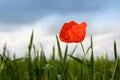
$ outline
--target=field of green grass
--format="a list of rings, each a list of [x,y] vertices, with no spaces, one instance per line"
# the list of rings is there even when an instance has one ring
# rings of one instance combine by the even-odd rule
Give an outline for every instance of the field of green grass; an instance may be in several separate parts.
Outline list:
[[[4,46],[3,50],[4,51],[0,53],[0,80],[120,80],[120,59],[117,54],[117,46],[115,40],[113,43],[114,56],[114,60],[109,60],[106,54],[106,57],[100,57],[95,60],[94,57],[94,53],[93,48],[94,50],[93,44],[92,37],[90,37],[90,46],[87,48],[89,49],[84,49],[84,45],[82,43],[78,44],[81,46],[84,56],[81,58],[78,57],[73,55],[76,49],[76,46],[70,54],[68,51],[68,46],[66,43],[66,47],[64,51],[65,52],[62,52],[59,40],[57,36],[56,37],[57,46],[57,50],[54,50],[56,49],[53,45],[52,51],[52,55],[48,60],[45,55],[44,50],[41,44],[41,49],[37,49],[34,44],[33,42],[33,38],[34,34],[32,33],[31,35],[30,42],[28,46],[28,50],[27,51],[26,56],[20,58],[16,58],[15,54],[12,58],[10,56],[9,58],[9,53],[7,50],[6,46]],[[90,59],[87,59],[86,56],[88,52],[92,54],[91,55]],[[58,57],[55,57],[55,55],[58,55]],[[33,49],[33,53],[32,51]],[[57,51],[57,54],[56,52]]]

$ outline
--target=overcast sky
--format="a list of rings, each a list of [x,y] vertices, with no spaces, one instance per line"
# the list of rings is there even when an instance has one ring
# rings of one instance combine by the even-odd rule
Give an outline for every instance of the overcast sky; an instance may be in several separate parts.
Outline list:
[[[86,21],[88,25],[87,30],[87,36],[89,37],[91,34],[94,35],[96,44],[98,43],[97,47],[95,48],[97,53],[98,51],[101,46],[100,46],[100,42],[104,40],[104,43],[101,43],[102,44],[107,44],[102,48],[105,48],[106,51],[108,48],[108,46],[106,46],[110,43],[105,43],[109,40],[112,47],[112,43],[115,38],[118,42],[120,45],[120,33],[119,35],[120,25],[120,0],[10,0],[12,1],[6,0],[0,0],[0,34],[1,40],[0,38],[0,43],[2,46],[0,46],[2,48],[3,44],[6,43],[7,43],[11,50],[16,50],[19,52],[22,50],[20,49],[24,49],[25,45],[29,41],[29,37],[32,30],[34,28],[36,35],[36,42],[43,40],[43,44],[46,38],[47,39],[50,37],[48,36],[52,36],[51,38],[57,34],[58,34],[61,27],[64,23],[65,22],[67,22],[71,20],[74,20],[79,23],[83,21]],[[52,42],[48,42],[48,43],[52,45]],[[15,46],[18,49],[14,49]],[[20,45],[23,44],[24,42],[24,45]],[[13,43],[10,42],[13,41]],[[102,34],[102,39],[101,37]],[[42,37],[40,38],[37,37]],[[120,49],[120,46],[118,46],[119,47]],[[107,39],[106,37],[107,35]]]
[[[13,1],[5,0],[0,0],[0,25],[1,23],[0,29],[3,30],[9,30],[17,28],[17,30],[20,26],[18,25],[24,25],[33,24],[33,25],[38,21],[43,19],[47,21],[48,18],[56,19],[57,21],[51,26],[48,29],[52,30],[54,33],[53,29],[54,28],[56,28],[56,24],[60,24],[71,19],[73,19],[79,22],[83,20],[87,21],[88,22],[90,26],[96,25],[97,23],[97,28],[99,28],[103,26],[103,25],[107,27],[109,26],[112,27],[115,23],[117,27],[118,26],[117,23],[119,22],[120,18],[120,9],[119,11],[120,5],[119,6],[120,1],[118,0],[49,0],[12,0]],[[53,28],[51,28],[52,26]],[[3,25],[5,26],[2,26]]]
[[[91,0],[93,1],[87,0],[49,0],[51,1],[47,0],[11,0],[13,1],[5,0],[0,0],[0,22],[4,23],[19,24],[28,23],[26,22],[30,23],[36,21],[42,17],[48,15],[56,13],[57,14],[63,14],[80,13],[90,13],[91,15],[91,11],[93,13],[100,12],[104,11],[112,7],[119,7],[115,5],[117,4],[116,3],[115,0],[111,2],[111,0]]]

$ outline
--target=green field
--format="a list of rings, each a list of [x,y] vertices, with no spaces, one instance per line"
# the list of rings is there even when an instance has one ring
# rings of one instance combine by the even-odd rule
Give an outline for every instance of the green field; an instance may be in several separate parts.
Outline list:
[[[62,52],[59,40],[57,36],[56,36],[57,50],[55,50],[56,48],[53,46],[51,54],[52,53],[51,57],[48,60],[45,55],[44,50],[40,44],[41,48],[39,49],[36,48],[33,42],[33,38],[34,34],[32,33],[31,35],[30,42],[28,46],[28,50],[25,51],[27,51],[26,56],[20,58],[16,58],[15,54],[13,57],[9,57],[9,52],[7,51],[6,44],[3,49],[3,52],[0,53],[0,80],[120,80],[120,59],[117,54],[117,46],[115,40],[111,46],[115,47],[113,48],[114,54],[114,60],[109,60],[107,56],[105,57],[102,56],[96,59],[94,59],[94,53],[93,48],[92,42],[93,44],[92,37],[90,37],[90,44],[88,48],[89,49],[84,49],[84,45],[82,43],[78,44],[81,46],[84,56],[81,58],[74,56],[74,53],[77,47],[74,48],[72,52],[68,52],[68,46],[66,43],[66,49],[65,47],[64,52]],[[91,55],[90,59],[87,59],[86,56],[88,52],[92,54]],[[55,55],[58,55],[58,57],[55,57]]]

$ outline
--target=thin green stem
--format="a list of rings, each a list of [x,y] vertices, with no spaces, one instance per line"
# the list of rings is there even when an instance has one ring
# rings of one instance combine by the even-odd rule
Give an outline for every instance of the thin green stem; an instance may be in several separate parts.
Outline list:
[[[81,43],[82,50],[84,55],[83,60],[84,58],[84,63],[87,64],[86,59],[86,55],[84,47],[81,41],[80,45]]]
[[[113,72],[111,80],[114,80],[115,74],[117,67],[119,58],[117,57],[115,62],[115,66]]]
[[[81,43],[82,50],[84,55],[83,59],[84,59],[85,68],[87,73],[88,80],[89,78],[88,70],[87,66],[87,62],[85,50],[83,45],[81,41],[80,45]]]

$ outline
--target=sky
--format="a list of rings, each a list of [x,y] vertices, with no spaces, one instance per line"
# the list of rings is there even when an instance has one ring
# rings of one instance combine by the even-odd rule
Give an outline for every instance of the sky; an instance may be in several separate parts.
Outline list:
[[[86,38],[83,42],[86,47],[90,46],[89,45],[89,41],[90,37],[91,34],[93,36],[94,46],[94,55],[97,56],[102,55],[106,52],[110,58],[113,58],[113,41],[116,40],[118,46],[118,51],[120,51],[120,31],[119,33],[120,27],[120,22],[119,24],[120,18],[120,4],[119,6],[120,1],[118,0],[11,0],[13,1],[5,0],[0,0],[0,52],[2,52],[2,49],[5,43],[7,44],[7,47],[11,53],[16,53],[17,56],[24,56],[27,49],[27,45],[28,45],[31,32],[34,30],[34,43],[37,45],[41,42],[46,52],[47,57],[51,54],[50,52],[52,48],[51,46],[56,45],[55,35],[58,35],[62,25],[66,22],[73,20],[79,23],[83,21],[86,21],[88,25],[87,28],[87,33]],[[70,44],[70,50],[77,44]],[[61,43],[63,49],[64,49],[65,43]],[[78,49],[75,53],[80,53]]]

